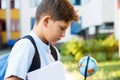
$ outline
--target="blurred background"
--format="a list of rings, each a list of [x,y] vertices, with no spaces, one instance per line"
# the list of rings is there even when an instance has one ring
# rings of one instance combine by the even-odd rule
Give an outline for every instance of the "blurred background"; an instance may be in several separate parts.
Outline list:
[[[58,49],[59,50],[61,55],[61,59],[68,71],[69,70],[70,71],[74,78],[73,80],[78,80],[83,79],[83,77],[79,72],[77,65],[78,61],[84,56],[90,55],[91,56],[97,60],[98,64],[98,70],[96,74],[90,77],[88,77],[88,80],[120,80],[120,62],[118,49],[119,45],[118,41],[120,33],[120,26],[119,28],[120,18],[120,0],[70,0],[71,4],[73,5],[79,16],[79,21],[77,22],[72,22],[66,33],[66,36],[55,45]],[[10,52],[11,48],[15,43],[17,39],[25,35],[30,32],[33,27],[35,19],[35,14],[36,8],[41,1],[42,0],[0,0],[0,54],[4,54],[5,53]]]

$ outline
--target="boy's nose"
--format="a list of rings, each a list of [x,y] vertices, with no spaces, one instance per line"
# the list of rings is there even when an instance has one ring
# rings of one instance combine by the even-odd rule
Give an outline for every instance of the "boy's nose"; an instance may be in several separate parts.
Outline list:
[[[65,32],[67,31],[63,31],[61,35],[61,37],[65,37]]]

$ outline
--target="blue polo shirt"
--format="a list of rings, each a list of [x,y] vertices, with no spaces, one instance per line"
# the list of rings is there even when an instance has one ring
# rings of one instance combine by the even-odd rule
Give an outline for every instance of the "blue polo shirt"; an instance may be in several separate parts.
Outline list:
[[[35,53],[35,49],[33,45],[30,40],[23,38],[25,39],[22,39],[16,42],[16,43],[13,47],[10,54],[8,61],[8,66],[6,72],[5,78],[9,77],[13,75],[25,80],[26,76],[32,62],[33,57]],[[35,42],[40,56],[41,66],[42,67],[43,67],[53,62],[55,62],[55,61],[52,55],[51,54],[50,45],[47,45],[43,42],[41,40],[35,33],[31,31],[29,35],[31,35],[33,38]],[[60,56],[58,51],[56,47],[54,46],[57,52],[58,58],[60,61]]]

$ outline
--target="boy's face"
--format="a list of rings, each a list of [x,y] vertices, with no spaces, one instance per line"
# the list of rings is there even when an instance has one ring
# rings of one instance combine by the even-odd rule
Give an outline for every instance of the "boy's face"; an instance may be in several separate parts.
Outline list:
[[[51,19],[49,19],[46,25],[44,26],[46,26],[45,29],[45,40],[50,43],[53,44],[54,44],[63,37],[65,36],[66,29],[69,27],[70,23],[71,22],[67,22],[67,23],[64,21],[54,21]]]

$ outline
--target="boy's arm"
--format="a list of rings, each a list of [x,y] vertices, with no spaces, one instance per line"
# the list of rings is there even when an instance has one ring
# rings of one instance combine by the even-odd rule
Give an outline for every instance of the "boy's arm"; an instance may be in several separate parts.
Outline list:
[[[6,80],[23,80],[15,76],[11,76],[5,79]]]

